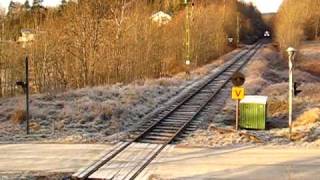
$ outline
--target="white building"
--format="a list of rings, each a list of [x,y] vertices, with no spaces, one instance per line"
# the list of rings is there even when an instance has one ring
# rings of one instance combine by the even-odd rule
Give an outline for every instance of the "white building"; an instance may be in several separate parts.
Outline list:
[[[19,43],[22,43],[22,46],[25,47],[27,43],[31,42],[35,40],[35,32],[33,30],[29,29],[22,29],[21,31],[21,35],[18,40]]]
[[[160,24],[158,25],[163,25],[169,23],[172,19],[172,17],[168,14],[165,13],[161,11],[160,11],[156,13],[151,16],[151,20],[154,22]]]

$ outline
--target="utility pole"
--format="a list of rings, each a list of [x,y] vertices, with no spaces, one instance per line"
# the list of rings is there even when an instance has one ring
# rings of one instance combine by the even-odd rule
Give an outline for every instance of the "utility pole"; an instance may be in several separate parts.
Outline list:
[[[289,57],[288,56],[289,63],[288,61],[289,67],[289,93],[288,98],[289,110],[288,116],[289,120],[288,124],[289,126],[289,138],[291,141],[292,131],[292,116],[293,106],[292,108],[293,100],[293,72],[294,68],[293,64],[294,58],[295,60],[296,49],[289,47],[287,50]]]
[[[237,14],[237,47],[240,43],[240,22],[239,11]]]
[[[319,28],[320,24],[320,15],[319,11],[317,12],[319,13],[315,16],[317,16],[316,20],[316,24],[315,27],[316,25],[315,30],[315,40],[318,40],[319,34],[319,30],[320,26]],[[319,10],[320,6],[320,0],[316,0],[316,6],[315,7],[317,11],[318,9]]]
[[[226,30],[226,22],[225,24],[226,20],[226,0],[224,0],[223,13],[223,21],[222,25],[224,29],[222,30]],[[226,39],[228,39],[228,34],[226,34]]]
[[[223,13],[223,26],[225,26],[226,14],[226,0],[224,0]]]
[[[191,55],[190,50],[190,45],[191,41],[190,36],[190,22],[191,14],[189,4],[189,0],[184,0],[184,3],[186,7],[186,14],[185,31],[185,49],[186,47],[185,63],[187,67],[186,74],[189,75],[190,73],[191,60],[190,59]]]

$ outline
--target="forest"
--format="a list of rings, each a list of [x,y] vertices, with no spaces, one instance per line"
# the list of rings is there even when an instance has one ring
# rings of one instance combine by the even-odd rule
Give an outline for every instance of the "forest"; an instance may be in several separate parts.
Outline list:
[[[280,49],[284,52],[290,46],[298,48],[302,40],[319,40],[320,34],[320,0],[285,0],[282,5],[276,17],[274,28],[275,26],[276,40],[280,44]]]
[[[55,93],[72,89],[119,83],[128,83],[138,80],[143,80],[156,78],[169,77],[180,72],[184,72],[188,68],[185,62],[187,41],[185,29],[190,28],[190,57],[191,63],[190,68],[195,68],[208,63],[225,53],[237,47],[237,42],[252,43],[262,36],[266,28],[262,19],[261,14],[252,4],[248,4],[234,0],[197,0],[188,3],[190,14],[189,22],[186,17],[186,5],[183,0],[86,0],[70,1],[62,0],[60,6],[54,8],[42,7],[42,0],[35,0],[32,4],[27,0],[22,4],[11,2],[7,13],[0,13],[1,34],[0,38],[0,97],[14,96],[23,93],[16,86],[16,81],[24,79],[24,59],[28,55],[30,66],[30,84],[32,93]],[[155,23],[150,17],[161,10],[171,16],[172,20],[166,24]],[[25,44],[18,41],[23,29],[36,35],[33,41]],[[228,42],[228,38],[234,38],[233,43]]]

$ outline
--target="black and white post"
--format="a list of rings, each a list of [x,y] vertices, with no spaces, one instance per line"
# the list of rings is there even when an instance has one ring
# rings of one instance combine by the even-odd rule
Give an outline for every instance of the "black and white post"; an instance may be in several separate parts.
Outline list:
[[[292,131],[292,123],[293,101],[293,72],[294,68],[293,63],[295,58],[296,52],[297,50],[295,48],[291,47],[290,46],[287,50],[288,54],[289,72],[289,95],[288,100],[289,108],[289,112],[288,116],[289,120],[289,139],[291,139]]]

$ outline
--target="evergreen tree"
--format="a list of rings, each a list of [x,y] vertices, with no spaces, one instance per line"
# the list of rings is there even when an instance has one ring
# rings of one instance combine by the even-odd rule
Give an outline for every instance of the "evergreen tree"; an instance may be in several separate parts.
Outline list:
[[[30,5],[29,0],[26,0],[24,4],[24,8],[26,9],[30,9],[31,8]]]
[[[34,0],[33,2],[33,6],[31,7],[36,8],[42,7],[43,0]]]
[[[9,4],[8,9],[9,11],[13,9],[14,7],[15,9],[15,2],[14,2],[11,0]]]
[[[8,7],[8,14],[12,14],[14,10],[16,7],[16,3],[11,0]]]
[[[67,5],[67,1],[66,0],[62,0],[61,3],[62,7],[63,6]]]
[[[68,3],[67,0],[61,0],[60,11],[62,8],[63,10],[65,6],[66,7]]]

